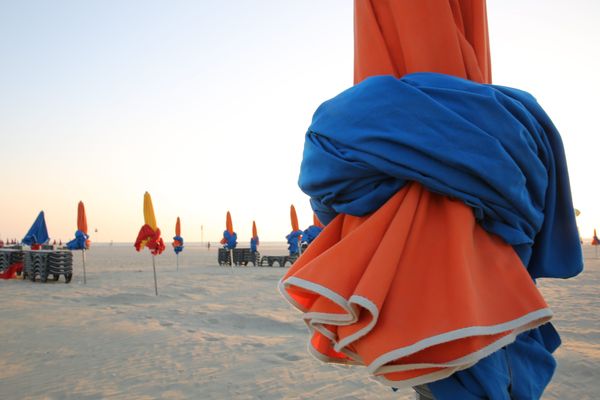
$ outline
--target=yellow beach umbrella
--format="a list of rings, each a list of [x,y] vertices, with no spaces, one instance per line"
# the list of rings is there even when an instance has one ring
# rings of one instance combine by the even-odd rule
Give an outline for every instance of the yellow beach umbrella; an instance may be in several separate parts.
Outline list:
[[[150,226],[155,232],[157,228],[157,224],[151,197],[149,193],[145,191],[144,198],[144,204],[143,208],[144,210],[144,216],[145,224]]]

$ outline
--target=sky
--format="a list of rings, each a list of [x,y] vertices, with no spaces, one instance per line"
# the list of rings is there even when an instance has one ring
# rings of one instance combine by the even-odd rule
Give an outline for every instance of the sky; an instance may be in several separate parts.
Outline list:
[[[164,237],[172,237],[177,216],[182,218],[182,235],[187,241],[220,240],[225,223],[225,213],[230,210],[239,239],[248,241],[254,219],[262,241],[283,241],[290,230],[289,207],[294,204],[303,229],[313,221],[308,198],[297,186],[305,132],[319,104],[353,85],[353,9],[351,0],[314,0],[148,1],[118,0],[63,1],[0,0],[0,161],[4,172],[0,194],[0,238],[22,238],[40,210],[44,210],[51,238],[66,240],[74,236],[77,202],[84,201],[94,242],[133,242],[143,221],[143,193],[148,190],[152,196],[157,219]],[[514,0],[488,0],[493,83],[529,90],[546,110],[561,133],[565,145],[575,206],[583,212],[578,220],[583,237],[591,237],[594,226],[600,227],[600,182],[596,174],[600,141],[596,121],[600,83],[600,3],[592,0],[568,1]]]

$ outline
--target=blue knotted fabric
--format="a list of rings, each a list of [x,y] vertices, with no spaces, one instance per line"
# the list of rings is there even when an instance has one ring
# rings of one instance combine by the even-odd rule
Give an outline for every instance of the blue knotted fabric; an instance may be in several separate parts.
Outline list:
[[[320,233],[324,229],[315,225],[310,225],[307,229],[303,231],[302,238],[302,242],[305,243],[310,244]]]
[[[222,241],[224,248],[229,249],[235,249],[237,245],[237,235],[234,231],[232,235],[226,229],[223,233],[223,237],[225,242]]]
[[[82,231],[78,229],[75,233],[75,238],[72,240],[66,243],[67,248],[70,250],[83,250],[87,248],[86,243],[86,242],[89,238],[89,236]]]
[[[257,247],[259,243],[259,238],[257,235],[256,237],[252,237],[250,240],[250,244],[251,252],[255,253],[257,251]]]
[[[572,201],[567,167],[561,138],[549,117],[530,94],[513,88],[478,83],[437,73],[415,73],[398,79],[391,76],[370,77],[319,106],[306,135],[299,181],[300,188],[311,197],[311,204],[319,219],[326,224],[339,213],[361,216],[374,212],[407,183],[413,181],[419,182],[430,191],[459,199],[472,208],[476,219],[485,230],[500,237],[514,248],[533,279],[541,277],[571,278],[582,271],[583,261]],[[437,399],[505,399],[512,395],[525,399],[539,397],[553,374],[555,362],[551,354],[560,344],[560,338],[550,323],[520,335],[514,343],[482,360],[472,367],[429,385]]]
[[[34,244],[44,244],[49,241],[49,237],[43,211],[41,211],[25,236],[22,240],[22,243],[30,246]]]
[[[433,73],[416,73],[398,79],[391,76],[375,76],[367,79],[321,105],[316,111],[306,136],[299,182],[300,188],[311,197],[311,203],[320,220],[326,224],[338,213],[360,216],[373,212],[409,181],[417,181],[433,192],[460,199],[471,206],[477,219],[484,229],[501,237],[515,249],[533,278],[544,277],[569,278],[581,272],[583,265],[562,141],[550,119],[532,96],[520,90],[500,86],[481,84],[450,76]]]
[[[177,255],[178,254],[184,249],[184,241],[182,237],[178,235],[177,235],[173,237],[173,245],[174,251]]]
[[[290,255],[299,254],[299,242],[301,238],[303,231],[299,230],[295,231],[293,231],[289,234],[286,237],[288,244],[288,250]]]

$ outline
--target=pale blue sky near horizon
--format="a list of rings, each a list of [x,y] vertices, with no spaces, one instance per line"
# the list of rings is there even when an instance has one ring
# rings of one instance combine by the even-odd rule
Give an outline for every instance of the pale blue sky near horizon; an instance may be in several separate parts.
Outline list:
[[[317,105],[352,85],[353,57],[353,8],[350,0],[200,2],[196,1],[0,1],[0,159],[5,178],[0,203],[0,238],[23,236],[39,211],[44,209],[51,237],[65,241],[74,235],[77,201],[85,201],[90,229],[99,229],[92,241],[133,241],[143,221],[142,206],[144,190],[152,194],[158,223],[167,239],[172,236],[177,215],[182,219],[182,236],[190,241],[200,241],[200,226],[204,227],[204,240],[218,241],[224,227],[226,210],[230,210],[240,240],[249,238],[253,219],[263,240],[282,240],[289,231],[289,205],[295,204],[302,227],[310,225],[312,214],[307,197],[296,186],[305,133]],[[575,205],[583,211],[579,220],[583,236],[588,238],[594,225],[600,225],[599,192],[594,186],[599,141],[595,123],[600,64],[600,3],[592,1],[546,1],[541,9],[538,0],[487,1],[494,83],[516,87],[533,93],[560,130],[566,147]]]

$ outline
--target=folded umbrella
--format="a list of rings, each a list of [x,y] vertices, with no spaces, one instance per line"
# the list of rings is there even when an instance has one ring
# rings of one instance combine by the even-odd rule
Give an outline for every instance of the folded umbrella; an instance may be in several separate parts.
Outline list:
[[[529,276],[570,277],[581,271],[582,263],[570,194],[568,175],[560,138],[548,117],[530,95],[514,89],[479,84],[441,74],[424,73],[407,75],[403,78],[377,77],[367,79],[318,108],[307,134],[299,182],[320,219],[331,223],[282,280],[281,289],[290,302],[305,312],[305,319],[313,331],[311,346],[321,359],[366,365],[376,378],[395,387],[436,381],[468,367],[515,340],[518,334],[547,322],[551,314]],[[437,293],[444,293],[443,305],[462,312],[453,316],[449,309],[430,305]],[[502,288],[502,303],[484,301],[494,288]],[[557,344],[549,342],[544,350],[548,365],[552,364],[550,353]],[[552,370],[541,368],[541,381],[548,381]],[[447,240],[436,240],[436,231],[448,231]],[[491,319],[469,319],[468,310]],[[344,279],[331,264],[344,265]],[[453,294],[444,286],[451,281],[458,292]],[[401,318],[404,309],[418,313]],[[544,331],[551,340],[555,335],[551,328]],[[369,288],[370,276],[379,284]],[[415,328],[401,330],[401,323]],[[427,316],[418,323],[417,314]],[[489,260],[499,261],[494,267]],[[453,304],[453,299],[466,302]]]
[[[259,244],[259,238],[258,236],[257,229],[255,221],[253,221],[252,230],[252,236],[250,242],[251,252],[255,253],[257,251],[257,247]]]
[[[231,215],[229,211],[227,211],[226,218],[226,229],[223,233],[223,237],[220,242],[226,249],[231,250],[235,249],[237,245],[237,235],[233,229],[232,219]]]
[[[30,246],[33,248],[39,248],[40,245],[45,244],[49,241],[49,237],[43,210],[42,212],[41,210],[36,219],[25,236],[22,240],[22,243]]]
[[[302,232],[299,228],[298,220],[295,208],[292,204],[290,207],[290,218],[292,230],[286,237],[288,244],[288,250],[290,255],[296,255],[300,254],[300,243],[302,239]]]

